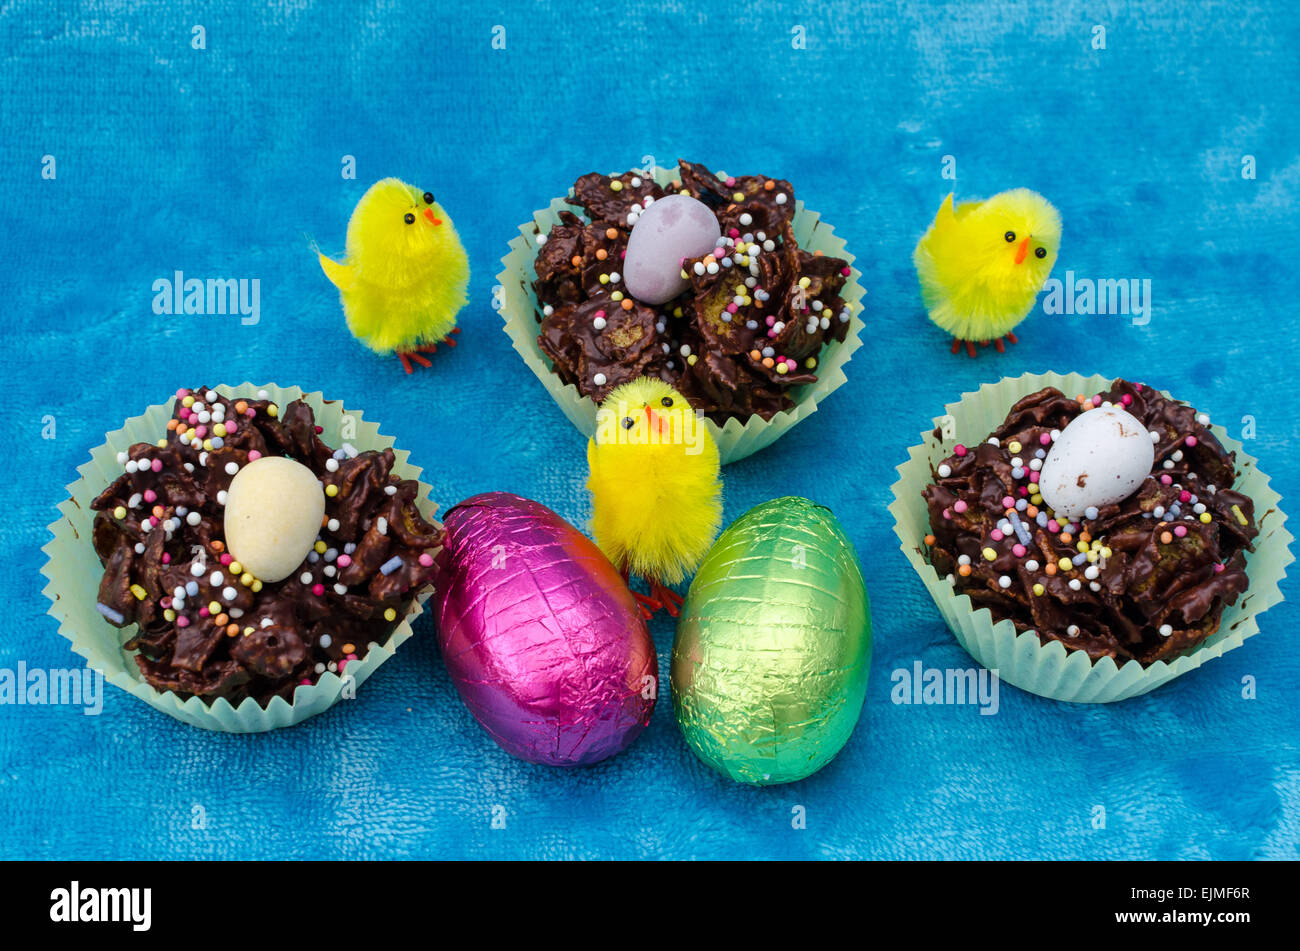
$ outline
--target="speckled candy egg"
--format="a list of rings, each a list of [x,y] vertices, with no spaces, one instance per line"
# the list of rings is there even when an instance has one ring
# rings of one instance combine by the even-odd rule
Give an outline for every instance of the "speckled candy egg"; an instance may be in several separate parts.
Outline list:
[[[657,658],[653,643],[634,599],[618,572],[595,544],[545,506],[514,495],[496,492],[475,496],[450,509],[445,518],[445,565],[440,580],[439,643],[450,678],[473,715],[502,748],[520,758],[545,765],[576,766],[598,762],[626,748],[648,723],[657,695]]]
[[[1075,519],[1083,517],[1088,510],[1121,501],[1136,491],[1151,471],[1154,460],[1154,448],[1148,431],[1138,419],[1117,406],[1103,406],[1084,412],[1069,423],[1055,440],[1041,469],[1039,485],[1043,498],[1058,518]]]
[[[754,507],[723,532],[699,568],[683,607],[673,650],[671,676],[674,710],[685,739],[702,761],[728,777],[747,783],[772,784],[801,780],[831,761],[852,735],[865,698],[871,650],[871,634],[867,594],[854,550],[831,511],[804,498],[784,497]]]
[[[702,256],[716,247],[721,231],[717,218],[708,206],[688,195],[667,195],[654,202],[641,213],[631,231],[623,265],[623,277],[628,291],[639,301],[653,305],[665,303],[685,290],[688,282],[681,274],[683,259]]]
[[[246,464],[235,475],[227,491],[224,519],[225,542],[232,557],[257,578],[266,582],[282,581],[300,566],[315,542],[321,529],[325,500],[322,484],[309,468],[287,457],[261,457]]]

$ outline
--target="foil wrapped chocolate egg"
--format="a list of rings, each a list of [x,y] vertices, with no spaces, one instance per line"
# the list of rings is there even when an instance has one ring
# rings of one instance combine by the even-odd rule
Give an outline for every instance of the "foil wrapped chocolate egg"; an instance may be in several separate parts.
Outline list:
[[[657,696],[657,656],[647,628],[623,578],[593,542],[546,507],[509,493],[489,493],[472,497],[449,510],[444,521],[446,536],[440,582],[439,645],[452,681],[471,713],[504,750],[529,762],[573,767],[597,762],[624,750],[648,724]]]
[[[871,633],[867,593],[854,550],[831,511],[803,498],[787,497],[760,504],[736,520],[719,538],[697,571],[684,604],[673,649],[671,680],[674,711],[685,739],[702,761],[741,783],[772,784],[801,780],[828,763],[846,743],[858,720],[865,696],[871,652]]]

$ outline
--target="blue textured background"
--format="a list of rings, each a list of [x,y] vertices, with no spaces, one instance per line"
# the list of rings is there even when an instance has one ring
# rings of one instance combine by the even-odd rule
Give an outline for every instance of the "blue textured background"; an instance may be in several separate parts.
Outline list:
[[[1238,432],[1243,415],[1257,420],[1251,449],[1287,500],[1296,495],[1295,325],[1299,17],[1293,4],[1005,3],[951,6],[753,4],[501,5],[284,4],[270,11],[229,0],[144,10],[133,4],[8,4],[0,15],[0,236],[5,334],[0,373],[7,466],[0,484],[0,667],[74,665],[76,659],[44,613],[39,551],[64,485],[104,433],[182,385],[254,378],[319,389],[365,411],[409,449],[444,503],[496,488],[535,497],[579,525],[588,517],[583,444],[512,350],[489,303],[500,256],[517,225],[583,173],[687,156],[730,171],[781,175],[848,240],[868,287],[868,340],[825,408],[767,451],[726,469],[727,519],[776,494],[804,493],[834,508],[860,552],[873,601],[877,652],[864,717],[846,750],[824,771],[794,787],[745,789],[710,773],[682,743],[666,700],[631,751],[594,769],[562,773],[510,760],[471,719],[446,678],[426,614],[412,642],[350,701],[299,727],[260,737],[210,734],[183,726],[113,689],[98,719],[59,707],[0,707],[0,857],[1294,857],[1300,832],[1300,671],[1291,604],[1276,606],[1247,645],[1147,697],[1107,707],[1062,706],[1004,686],[999,715],[981,718],[972,707],[892,706],[889,673],[900,665],[969,666],[899,553],[885,509],[895,466],[945,402],[991,378],[1043,368],[1128,375],[1174,391]],[[909,252],[950,184],[939,176],[944,154],[956,156],[959,199],[1023,184],[1043,191],[1062,211],[1066,232],[1056,275],[1151,278],[1156,306],[1147,327],[1110,317],[1031,317],[1009,354],[953,357],[920,310]],[[435,190],[461,229],[475,273],[460,346],[411,378],[353,343],[308,244],[340,252],[347,215],[367,183],[393,173]],[[262,321],[153,315],[151,282],[178,269],[193,277],[260,277]],[[653,628],[665,673],[673,629],[661,619]],[[341,180],[342,155],[357,156],[358,180]],[[207,50],[190,49],[192,25],[206,27]],[[40,178],[45,153],[57,157],[57,180]],[[1107,26],[1106,50],[1091,49],[1094,23]],[[1242,155],[1256,156],[1258,179],[1240,176]],[[1241,699],[1244,676],[1258,678],[1258,700]],[[41,438],[44,415],[57,417],[57,439]],[[793,806],[806,807],[807,829],[791,829]],[[1106,807],[1106,829],[1090,825],[1093,806]],[[506,27],[506,50],[490,45],[496,24]],[[195,805],[206,811],[207,829],[190,828]],[[490,828],[495,806],[505,807],[506,829]],[[794,26],[804,27],[807,49],[792,49]]]

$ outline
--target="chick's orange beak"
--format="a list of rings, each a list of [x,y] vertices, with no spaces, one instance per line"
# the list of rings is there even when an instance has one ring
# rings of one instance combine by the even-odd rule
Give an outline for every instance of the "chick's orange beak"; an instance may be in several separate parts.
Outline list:
[[[436,226],[441,224],[441,220],[435,217],[431,208],[425,208],[423,214],[432,224]]]
[[[648,405],[645,409],[645,411],[649,425],[652,431],[656,431],[661,436],[665,435],[664,430],[666,420],[654,412]]]
[[[1017,248],[1014,260],[1017,265],[1022,264],[1027,255],[1030,242],[1030,237],[1024,237]]]

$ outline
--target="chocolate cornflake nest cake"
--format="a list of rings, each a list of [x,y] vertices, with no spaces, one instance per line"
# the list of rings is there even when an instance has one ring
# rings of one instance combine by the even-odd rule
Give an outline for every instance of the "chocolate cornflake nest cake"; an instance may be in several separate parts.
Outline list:
[[[995,620],[1010,619],[1019,631],[1034,630],[1044,644],[1054,639],[1095,659],[1110,656],[1118,662],[1169,660],[1199,644],[1217,630],[1224,607],[1235,602],[1248,586],[1244,554],[1258,533],[1252,500],[1231,488],[1236,478],[1234,458],[1210,431],[1208,417],[1141,384],[1116,379],[1106,393],[1071,398],[1051,386],[1018,401],[987,440],[972,448],[960,447],[933,470],[933,483],[924,490],[932,534],[926,537],[930,562],[978,607],[988,607]],[[1118,502],[1092,507],[1073,521],[1059,517],[1045,503],[1038,484],[1043,462],[1063,429],[1087,411],[1116,406],[1143,423],[1154,445],[1154,464],[1132,493]],[[1082,473],[1077,486],[1086,486],[1089,473]]]
[[[796,201],[790,182],[763,176],[719,177],[700,164],[679,161],[678,179],[665,188],[638,170],[611,176],[593,173],[579,177],[568,200],[585,214],[563,213],[547,235],[540,235],[534,288],[541,307],[539,345],[558,376],[598,403],[618,385],[649,374],[668,382],[717,423],[758,415],[765,419],[794,406],[790,389],[815,381],[819,355],[826,344],[846,338],[851,312],[840,294],[852,271],[846,261],[799,248],[791,227]],[[663,304],[651,305],[630,296],[619,274],[634,223],[654,202],[674,193],[691,196],[715,211],[722,235],[713,251],[680,261],[687,290]]]
[[[342,674],[350,662],[365,657],[371,643],[385,644],[417,592],[431,582],[443,531],[425,520],[417,509],[418,482],[395,476],[393,450],[357,452],[350,444],[334,451],[320,440],[312,409],[300,399],[280,409],[260,392],[257,398],[227,398],[210,389],[179,390],[165,436],[157,444],[137,443],[117,457],[126,471],[94,500],[93,545],[104,567],[96,608],[116,627],[139,626],[127,644],[146,681],[156,689],[211,702],[222,696],[236,706],[248,696],[264,706],[274,695],[290,700],[297,685],[313,683],[328,670]],[[309,468],[324,486],[325,513],[317,540],[298,568],[280,582],[262,582],[234,560],[222,536],[227,492],[236,474],[252,461],[269,456],[285,456]]]

